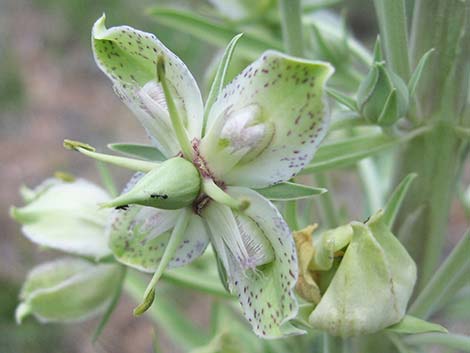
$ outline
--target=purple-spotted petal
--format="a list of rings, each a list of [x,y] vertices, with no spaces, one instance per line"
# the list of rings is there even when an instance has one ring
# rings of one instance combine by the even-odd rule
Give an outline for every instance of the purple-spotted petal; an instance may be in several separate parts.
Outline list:
[[[110,247],[117,260],[124,264],[146,272],[155,272],[167,246],[171,233],[182,210],[164,210],[136,205],[132,205],[125,209],[114,210],[108,229],[110,240]],[[201,218],[197,215],[193,214],[190,219],[182,241],[167,268],[183,266],[193,261],[203,253],[209,242],[209,238]]]
[[[257,193],[246,188],[238,187],[228,187],[227,192],[234,197],[250,198],[251,206],[243,213],[239,213],[219,204],[212,202],[203,212],[203,217],[207,221],[211,236],[211,241],[226,271],[231,291],[238,296],[241,305],[245,316],[252,326],[255,333],[263,338],[275,338],[290,334],[304,333],[290,324],[289,320],[296,316],[298,307],[293,291],[298,274],[295,247],[290,231],[279,212],[274,205]]]
[[[325,135],[329,119],[324,98],[324,86],[334,69],[327,63],[302,60],[273,51],[267,51],[256,61],[249,66],[227,86],[223,90],[212,107],[207,121],[207,134],[203,138],[200,149],[208,167],[215,176],[228,184],[260,188],[290,179],[304,167],[312,158],[319,144]]]
[[[168,81],[172,95],[190,138],[200,138],[202,124],[203,108],[201,95],[195,80],[184,63],[152,34],[140,31],[127,26],[114,27],[106,29],[104,15],[93,25],[92,38],[92,43],[95,60],[100,69],[111,79],[117,93],[124,102],[136,115],[158,148],[168,157],[173,156],[180,151],[169,117],[162,88],[156,81],[156,61],[157,55],[164,55],[166,64],[165,69],[165,76]]]

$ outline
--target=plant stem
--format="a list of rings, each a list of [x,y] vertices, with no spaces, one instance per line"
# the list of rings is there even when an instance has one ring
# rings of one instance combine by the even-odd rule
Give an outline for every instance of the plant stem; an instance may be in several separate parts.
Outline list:
[[[302,57],[303,55],[303,43],[302,26],[301,11],[300,0],[279,0],[279,9],[281,18],[282,36],[283,34],[284,47],[287,53],[295,56]]]
[[[297,202],[294,200],[290,201],[285,202],[285,218],[287,223],[292,231],[296,231],[299,230],[298,218],[297,213]]]
[[[448,215],[460,165],[459,153],[460,143],[451,124],[442,121],[436,124],[431,132],[410,142],[403,151],[398,165],[396,178],[397,182],[403,179],[408,174],[415,171],[418,175],[417,182],[410,189],[407,200],[400,209],[397,224],[401,224],[407,216],[422,207],[423,211],[421,216],[411,230],[414,234],[405,245],[417,263],[420,271],[419,276],[418,288],[423,288],[424,284],[429,280],[440,262],[447,232]]]
[[[412,305],[409,310],[410,314],[425,319],[430,316],[438,303],[447,295],[451,295],[456,293],[449,293],[448,290],[452,285],[454,280],[459,277],[458,274],[461,270],[467,272],[468,265],[470,262],[470,232],[467,232],[453,250],[446,260],[421,292]]]
[[[410,69],[408,51],[408,35],[405,2],[404,0],[374,0],[374,3],[379,23],[381,38],[384,48],[387,61],[392,70],[400,76],[406,81],[409,77],[410,73]]]
[[[326,227],[331,228],[337,227],[340,223],[340,219],[335,207],[333,198],[330,190],[329,183],[324,173],[318,173],[314,175],[319,186],[323,187],[329,190],[328,192],[324,194],[319,196],[319,200],[322,207],[325,225]]]
[[[342,353],[343,351],[343,343],[341,338],[330,335],[324,332],[323,337],[323,353]]]

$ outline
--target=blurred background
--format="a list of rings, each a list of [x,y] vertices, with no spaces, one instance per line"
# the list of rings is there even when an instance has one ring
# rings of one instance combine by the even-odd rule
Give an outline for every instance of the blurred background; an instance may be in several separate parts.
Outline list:
[[[170,341],[151,323],[145,319],[132,317],[133,302],[124,296],[119,306],[98,342],[92,346],[90,339],[97,321],[66,325],[40,325],[31,317],[19,328],[14,322],[14,311],[20,286],[30,268],[46,259],[57,257],[57,253],[39,249],[20,234],[20,226],[9,219],[8,210],[11,205],[21,205],[18,189],[23,184],[33,187],[56,171],[64,171],[79,175],[99,183],[99,176],[92,161],[62,148],[62,139],[67,138],[86,142],[103,151],[108,143],[120,141],[147,143],[145,133],[136,120],[114,94],[109,81],[98,69],[93,60],[90,44],[90,33],[93,22],[105,11],[108,26],[125,24],[154,33],[189,66],[198,81],[204,88],[205,68],[217,49],[185,33],[175,32],[154,21],[145,11],[151,5],[170,5],[154,0],[0,0],[0,254],[0,353],[66,352],[71,353],[106,352],[120,353],[135,352],[153,352],[152,342],[157,335],[166,352],[177,352]],[[357,37],[371,44],[377,32],[372,4],[369,0],[346,0],[348,23]],[[185,293],[178,295],[188,316],[202,326],[208,322],[210,300],[191,292]],[[353,205],[359,196],[357,183],[348,173],[333,176],[338,199],[345,205]],[[211,4],[202,0],[171,2],[172,6],[189,7],[200,13],[211,10]],[[454,208],[451,234],[460,235],[465,226],[464,217],[459,208]],[[131,174],[114,167],[112,171],[120,186]]]

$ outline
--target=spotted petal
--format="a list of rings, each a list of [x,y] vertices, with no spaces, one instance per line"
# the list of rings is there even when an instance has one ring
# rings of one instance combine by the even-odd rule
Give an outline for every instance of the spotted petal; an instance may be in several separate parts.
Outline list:
[[[229,187],[226,192],[237,198],[243,197],[251,200],[251,206],[243,213],[233,211],[225,206],[212,202],[203,212],[203,216],[206,220],[210,230],[212,243],[227,273],[230,290],[238,296],[241,305],[245,316],[251,324],[255,333],[263,338],[274,338],[302,332],[291,325],[288,321],[296,316],[298,307],[293,292],[298,273],[295,246],[290,231],[279,212],[269,201],[254,191],[240,187]],[[248,258],[241,255],[247,254]]]
[[[186,66],[177,56],[168,49],[152,34],[140,31],[127,26],[112,27],[108,30],[105,26],[105,17],[104,15],[93,25],[92,42],[95,60],[99,67],[112,81],[116,92],[124,102],[136,115],[158,148],[168,157],[173,156],[180,151],[170,120],[163,91],[160,84],[156,82],[156,61],[157,55],[164,55],[166,63],[165,73],[179,113],[183,120],[190,138],[200,137],[202,123],[203,107],[201,95],[195,80]]]
[[[227,86],[222,91],[210,111],[208,119],[208,133],[204,136],[200,149],[208,167],[214,175],[228,184],[260,188],[287,180],[300,171],[312,158],[316,149],[325,135],[329,120],[323,95],[325,83],[334,70],[327,63],[302,60],[273,51],[267,51],[256,61],[249,66]]]
[[[110,247],[118,261],[127,265],[146,272],[155,272],[165,250],[179,214],[182,210],[164,210],[136,205],[132,205],[125,209],[118,209],[113,212],[108,230],[110,238]],[[191,262],[203,253],[209,241],[202,219],[194,214],[190,219],[188,227],[180,245],[169,264],[169,268],[182,266]]]

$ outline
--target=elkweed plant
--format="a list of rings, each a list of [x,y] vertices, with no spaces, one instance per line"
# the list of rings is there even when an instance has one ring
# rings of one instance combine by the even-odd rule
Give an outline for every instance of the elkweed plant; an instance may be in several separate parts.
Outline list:
[[[138,302],[133,315],[150,314],[184,350],[195,352],[238,352],[305,351],[307,346],[326,352],[400,352],[423,351],[417,346],[435,344],[470,352],[470,337],[448,333],[445,327],[427,320],[438,311],[445,313],[455,295],[468,305],[470,237],[466,233],[440,266],[448,211],[468,147],[468,70],[470,3],[458,0],[427,6],[425,1],[415,0],[412,28],[409,32],[405,0],[374,0],[381,34],[372,53],[349,33],[345,20],[326,8],[332,3],[289,0],[253,2],[212,0],[216,21],[179,9],[152,8],[150,14],[171,28],[181,29],[225,48],[216,66],[209,68],[206,100],[186,65],[154,35],[126,26],[106,28],[104,14],[93,26],[91,40],[96,65],[110,80],[117,95],[133,113],[149,135],[151,145],[112,143],[108,147],[121,155],[100,153],[86,143],[64,139],[64,147],[99,161],[105,188],[61,172],[33,189],[21,188],[25,206],[11,208],[11,216],[22,225],[23,235],[39,245],[68,253],[68,257],[39,265],[27,275],[15,316],[19,324],[30,314],[42,322],[82,320],[100,314],[102,318],[94,335],[97,339],[116,306],[123,288]],[[214,304],[212,329],[207,333],[173,323],[181,314],[158,283],[198,290],[223,299]],[[352,166],[363,184],[365,206],[349,214],[338,209],[328,174],[333,169]],[[103,162],[135,172],[119,195]],[[431,31],[432,18],[442,18],[442,23]],[[468,208],[467,192],[462,195],[462,206]],[[148,284],[139,272],[152,274]],[[245,68],[234,75],[234,63]],[[165,306],[166,317],[156,307]]]

